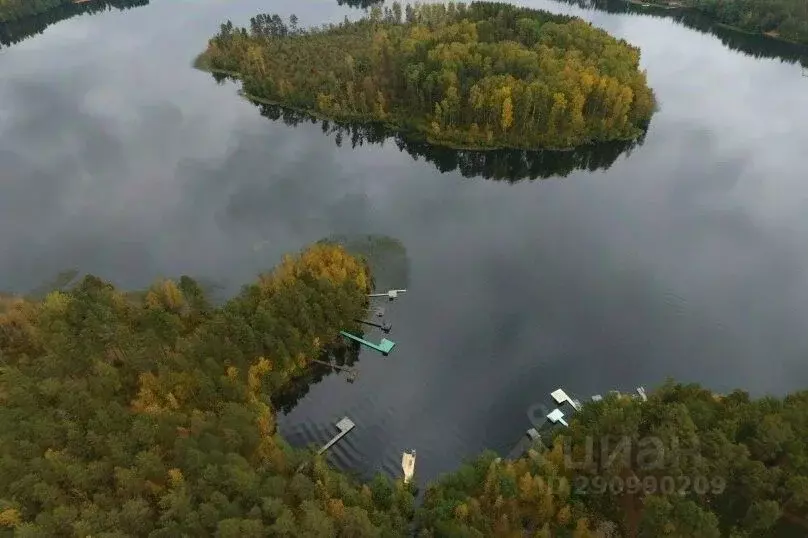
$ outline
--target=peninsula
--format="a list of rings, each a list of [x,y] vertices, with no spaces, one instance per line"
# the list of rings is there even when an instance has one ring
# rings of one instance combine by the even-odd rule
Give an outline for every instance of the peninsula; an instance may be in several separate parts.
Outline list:
[[[606,9],[615,6],[630,4],[635,6],[664,8],[673,12],[685,10],[701,14],[714,23],[746,33],[763,36],[791,43],[808,45],[808,6],[804,0],[734,0],[730,2],[718,0],[572,0],[572,3],[584,6],[595,6]]]
[[[803,0],[735,0],[731,2],[723,2],[719,0],[682,0],[681,2],[670,0],[661,0],[662,4],[687,7],[703,13],[720,23],[746,32],[765,35],[770,37],[808,45],[808,4]]]
[[[336,244],[336,238],[304,249],[221,305],[212,305],[199,285],[189,277],[160,281],[141,294],[123,293],[97,277],[85,276],[78,284],[48,293],[43,299],[0,296],[0,536],[171,536],[387,538],[470,536],[501,538],[517,536],[740,538],[806,536],[808,505],[808,391],[756,400],[740,390],[720,397],[696,385],[665,384],[642,401],[612,395],[585,404],[570,417],[570,424],[513,461],[488,452],[426,486],[423,504],[416,509],[412,485],[380,476],[365,484],[332,468],[315,452],[291,448],[277,431],[273,396],[295,387],[324,349],[340,349],[339,329],[352,327],[367,311],[371,276],[368,264]]]
[[[612,140],[631,140],[640,137],[655,108],[654,96],[639,65],[640,50],[580,19],[499,3],[475,2],[469,5],[451,3],[402,6],[396,2],[389,8],[372,7],[369,15],[357,21],[303,30],[294,15],[287,25],[278,15],[260,15],[252,19],[249,28],[235,28],[229,20],[209,42],[207,50],[197,59],[197,67],[241,79],[244,93],[255,100],[277,104],[332,120],[381,123],[406,135],[435,144],[471,149],[518,148],[522,149],[565,148]]]

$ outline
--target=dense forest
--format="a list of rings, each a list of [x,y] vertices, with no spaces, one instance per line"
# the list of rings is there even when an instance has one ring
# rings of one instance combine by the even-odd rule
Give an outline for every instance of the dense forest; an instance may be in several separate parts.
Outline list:
[[[291,448],[276,432],[274,398],[305,384],[313,358],[331,354],[356,355],[337,338],[338,329],[360,331],[353,320],[366,315],[372,279],[367,261],[349,254],[340,244],[349,244],[395,266],[405,264],[399,243],[384,238],[334,236],[291,256],[222,305],[212,305],[199,285],[189,277],[159,281],[142,293],[125,293],[90,275],[39,300],[0,295],[0,536],[50,536],[387,537],[480,537],[565,536],[581,538],[656,537],[744,538],[804,536],[808,527],[808,392],[755,400],[742,391],[720,396],[695,385],[666,384],[644,401],[613,395],[585,405],[566,428],[513,461],[486,453],[427,486],[422,505],[416,509],[412,487],[378,476],[365,485],[333,469],[311,451]],[[656,440],[650,459],[644,440]]]
[[[768,397],[756,401],[741,390],[721,396],[697,386],[668,383],[651,395],[648,401],[610,395],[600,402],[588,403],[546,448],[541,444],[517,461],[501,460],[494,454],[485,454],[429,486],[417,518],[425,536],[523,536],[526,528],[532,536],[717,538],[800,537],[808,534],[808,390],[780,399]],[[575,529],[563,535],[558,528]]]
[[[370,279],[365,265],[336,245],[318,244],[289,259],[220,307],[212,307],[194,280],[162,281],[143,294],[126,294],[90,275],[65,292],[55,291],[39,302],[4,297],[0,312],[0,536],[210,536],[231,537],[288,536],[402,536],[409,525],[414,497],[403,485],[380,478],[367,485],[356,484],[307,452],[290,449],[275,432],[274,413],[265,397],[306,369],[309,359],[329,351],[340,329],[359,330],[352,319],[365,315]]]
[[[729,2],[721,0],[683,0],[681,5],[693,8],[715,19],[720,22],[749,32],[764,34],[808,45],[808,4],[803,0],[734,0]],[[675,5],[675,0],[667,0]]]
[[[638,138],[654,111],[654,97],[639,66],[640,51],[579,19],[496,3],[477,2],[470,4],[393,5],[383,10],[375,5],[362,20],[306,30],[300,29],[293,15],[287,25],[276,15],[259,15],[251,20],[250,28],[236,28],[228,20],[198,60],[197,66],[238,76],[249,96],[339,120],[376,121],[432,142],[466,148],[566,148],[597,141]]]
[[[113,9],[123,10],[135,7],[149,5],[149,0],[93,0],[89,2],[76,3],[72,2],[59,2],[53,7],[35,15],[29,15],[18,18],[3,18],[3,7],[0,8],[0,44],[7,46],[17,43],[25,39],[41,33],[51,25],[81,14],[92,14]],[[26,5],[33,5],[37,2],[22,2]],[[3,0],[0,0],[0,6],[3,6]]]

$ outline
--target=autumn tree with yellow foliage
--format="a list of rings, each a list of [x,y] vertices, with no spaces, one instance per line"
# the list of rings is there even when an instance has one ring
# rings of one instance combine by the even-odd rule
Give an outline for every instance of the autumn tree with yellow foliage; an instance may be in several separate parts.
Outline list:
[[[337,246],[320,244],[286,260],[219,308],[210,305],[194,280],[160,281],[143,295],[126,294],[90,275],[70,290],[53,292],[40,302],[5,299],[0,310],[0,536],[212,536],[229,537],[290,536],[405,536],[414,499],[403,485],[380,480],[362,487],[305,452],[290,449],[276,432],[274,412],[268,403],[273,388],[303,371],[310,360],[337,343],[337,334],[366,312],[370,279],[364,263]],[[312,463],[296,473],[303,460]]]
[[[424,502],[418,513],[419,538],[432,538],[455,536],[487,538],[505,538],[570,536],[576,538],[596,538],[605,536],[610,528],[608,524],[590,518],[580,501],[574,500],[568,479],[561,470],[563,456],[559,450],[542,455],[534,451],[515,461],[503,460],[490,451],[463,465],[458,471],[445,475],[427,489]]]
[[[229,20],[211,40],[197,62],[201,67],[240,78],[247,95],[339,121],[381,122],[412,137],[463,148],[567,148],[594,142],[638,139],[655,109],[655,99],[639,66],[640,50],[580,19],[501,3],[475,2],[468,5],[455,3],[376,7],[362,20],[306,30],[288,27],[277,15],[259,15],[251,20],[250,28],[235,28]]]
[[[787,538],[807,536],[808,521],[808,391],[797,392],[780,399],[772,397],[753,399],[740,390],[721,396],[699,386],[667,383],[651,393],[647,401],[611,394],[600,401],[587,403],[570,420],[569,428],[541,432],[549,446],[540,443],[517,461],[502,460],[489,452],[430,485],[417,519],[422,537],[535,537],[648,538]]]
[[[261,537],[406,537],[414,530],[423,538],[624,537],[740,538],[804,536],[808,523],[808,392],[754,400],[740,390],[721,397],[695,385],[666,384],[643,401],[612,396],[585,405],[547,451],[533,451],[513,462],[489,452],[429,485],[414,522],[413,492],[401,482],[380,477],[361,485],[329,467],[322,458],[289,447],[278,434],[270,397],[306,372],[312,358],[340,346],[338,332],[366,314],[372,278],[365,261],[348,254],[336,239],[324,241],[290,257],[221,306],[213,306],[193,279],[161,280],[141,294],[124,293],[90,275],[73,288],[51,292],[40,300],[0,296],[0,537],[174,536]],[[587,438],[614,446],[619,439],[637,440],[650,437],[660,440],[665,447],[700,448],[699,458],[677,458],[662,467],[649,468],[636,459],[613,458],[598,449],[586,460]],[[597,494],[596,482],[631,479],[644,488]],[[646,480],[661,480],[676,478],[674,491],[646,490]],[[699,491],[697,477],[706,477],[709,489]],[[586,465],[567,466],[567,456]]]

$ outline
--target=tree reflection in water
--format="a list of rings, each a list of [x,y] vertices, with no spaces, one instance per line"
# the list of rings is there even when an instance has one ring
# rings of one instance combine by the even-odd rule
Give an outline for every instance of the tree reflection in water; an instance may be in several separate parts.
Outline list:
[[[707,16],[694,10],[685,8],[672,8],[650,5],[639,5],[620,0],[557,0],[561,2],[585,8],[616,14],[632,14],[671,19],[688,28],[717,37],[727,47],[751,57],[777,59],[789,63],[798,63],[808,68],[808,47],[762,35],[757,35],[737,30],[718,23]]]
[[[77,3],[68,2],[38,15],[6,23],[0,23],[0,43],[4,46],[10,46],[33,36],[43,33],[45,29],[54,24],[82,14],[93,14],[114,9],[123,10],[148,5],[150,0],[92,0],[94,1]]]
[[[367,261],[373,275],[374,289],[378,291],[385,291],[389,289],[405,289],[409,286],[410,266],[406,249],[401,241],[395,238],[383,235],[369,234],[365,235],[333,235],[320,241],[340,245],[353,255],[361,257]]]
[[[311,363],[304,374],[287,381],[281,390],[272,393],[271,402],[276,412],[286,414],[292,411],[302,398],[306,396],[312,387],[333,373],[345,376],[340,371],[320,363]],[[323,362],[329,362],[333,360],[333,363],[339,366],[351,367],[356,365],[359,360],[359,343],[351,342],[329,354],[324,354],[318,359]]]
[[[421,158],[431,163],[442,173],[458,171],[466,178],[482,177],[486,179],[507,181],[513,183],[526,179],[548,178],[558,176],[564,177],[577,170],[594,171],[611,167],[622,154],[630,154],[633,149],[643,143],[646,132],[636,141],[602,143],[564,151],[542,150],[537,151],[505,149],[497,150],[464,150],[438,146],[391,130],[383,125],[370,123],[354,124],[318,119],[310,114],[275,105],[254,102],[260,109],[261,114],[269,119],[282,121],[287,125],[294,126],[304,123],[320,124],[323,132],[333,136],[338,147],[348,143],[353,147],[369,144],[382,144],[389,139],[393,140],[399,149],[408,153],[416,160]],[[229,77],[221,75],[214,75],[219,82]]]
[[[384,0],[337,0],[337,4],[341,6],[346,5],[350,7],[363,9],[367,9],[375,5],[379,5],[384,3]]]

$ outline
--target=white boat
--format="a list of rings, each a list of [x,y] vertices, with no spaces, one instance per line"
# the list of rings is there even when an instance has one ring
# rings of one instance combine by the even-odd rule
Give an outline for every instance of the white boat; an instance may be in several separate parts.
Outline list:
[[[412,450],[411,452],[404,452],[402,456],[402,468],[404,476],[404,483],[407,484],[411,481],[415,471],[416,455],[416,450]]]

